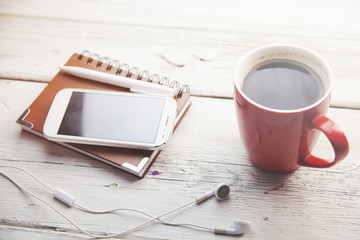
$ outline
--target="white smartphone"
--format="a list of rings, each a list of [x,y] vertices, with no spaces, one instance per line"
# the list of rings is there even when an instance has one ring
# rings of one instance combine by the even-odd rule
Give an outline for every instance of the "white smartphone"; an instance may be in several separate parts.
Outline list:
[[[152,150],[161,148],[169,139],[172,133],[176,117],[177,104],[173,98],[166,97],[107,91],[76,89],[67,88],[58,92],[54,99],[47,116],[44,126],[43,131],[46,138],[53,141],[121,147]]]

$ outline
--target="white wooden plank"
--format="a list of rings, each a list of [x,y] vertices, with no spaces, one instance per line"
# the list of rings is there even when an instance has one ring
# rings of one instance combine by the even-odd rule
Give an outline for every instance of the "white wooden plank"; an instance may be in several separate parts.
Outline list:
[[[271,34],[261,36],[248,32],[231,32],[192,30],[171,28],[167,29],[157,28],[107,24],[90,22],[80,22],[74,25],[72,22],[55,19],[38,19],[8,16],[0,16],[0,21],[7,24],[0,24],[0,29],[4,36],[0,40],[0,63],[2,67],[0,77],[26,80],[49,81],[58,70],[58,66],[63,65],[73,52],[78,52],[84,49],[88,49],[95,53],[111,57],[149,71],[188,84],[192,87],[192,93],[196,95],[232,97],[233,87],[233,73],[236,63],[246,52],[255,47],[270,43],[285,42],[302,45],[316,51],[329,62],[334,74],[333,106],[356,108],[360,107],[360,99],[357,91],[360,87],[360,83],[357,79],[359,69],[357,65],[360,51],[360,41],[353,40],[316,39],[308,37],[275,36]]]
[[[289,174],[269,174],[256,169],[249,163],[238,135],[232,100],[193,98],[193,105],[183,120],[168,146],[160,155],[145,178],[140,180],[123,172],[21,131],[14,122],[20,113],[42,89],[45,84],[13,81],[0,81],[1,120],[0,165],[8,165],[26,168],[53,187],[59,187],[76,196],[79,202],[94,208],[110,208],[123,206],[145,210],[155,215],[176,207],[193,199],[219,182],[228,182],[232,187],[231,199],[221,202],[211,199],[201,205],[189,207],[167,218],[170,221],[188,222],[208,226],[230,226],[234,218],[248,219],[252,221],[251,230],[244,236],[248,239],[280,239],[284,237],[288,239],[312,239],[316,237],[322,239],[355,239],[360,233],[358,212],[360,205],[358,194],[360,175],[358,169],[360,130],[353,121],[359,118],[359,110],[331,108],[328,116],[341,125],[346,133],[351,145],[351,151],[347,159],[331,169],[321,169],[301,168]],[[0,176],[0,217],[5,224],[0,224],[10,236],[14,226],[24,225],[24,237],[29,230],[40,227],[49,232],[49,236],[56,233],[55,229],[73,234],[78,232],[46,206],[22,193],[4,178]],[[122,231],[147,219],[139,215],[125,213],[106,216],[89,216],[74,209],[67,208],[52,200],[52,195],[27,176],[13,170],[5,170],[25,187],[52,202],[67,215],[89,231],[113,233]],[[219,237],[205,232],[179,228],[173,228],[155,223],[130,235],[134,237],[184,239],[184,238],[215,239]],[[318,150],[319,154],[327,153],[326,143],[321,142]],[[160,171],[160,175],[154,176],[150,173],[154,170]]]
[[[360,208],[359,194],[359,128],[355,123],[359,116],[359,110],[331,108],[328,115],[342,127],[348,136],[351,149],[348,158],[331,169],[301,168],[289,174],[268,174],[254,168],[249,162],[238,134],[231,100],[205,98],[193,98],[193,105],[176,132],[168,147],[163,151],[144,179],[140,180],[128,174],[21,131],[14,122],[46,84],[0,80],[0,165],[23,166],[54,187],[60,187],[75,195],[79,202],[94,208],[106,208],[123,206],[142,209],[156,215],[186,202],[220,182],[229,182],[232,187],[231,198],[223,202],[212,199],[199,206],[187,208],[168,217],[169,221],[189,222],[206,226],[229,226],[235,217],[253,221],[250,230],[244,237],[248,239],[357,239],[360,234],[358,213]],[[31,81],[49,81],[72,52],[87,49],[169,77],[191,85],[193,94],[229,98],[232,94],[232,72],[237,61],[248,50],[264,44],[284,42],[302,45],[318,52],[330,63],[335,75],[333,106],[359,109],[359,69],[358,65],[360,28],[358,11],[360,3],[354,0],[347,0],[339,2],[311,1],[292,2],[255,0],[250,2],[227,1],[191,1],[171,2],[160,0],[149,3],[145,1],[75,1],[15,0],[0,2],[0,77]],[[0,176],[0,239],[81,239],[86,238],[46,206],[22,193],[4,178]],[[145,221],[145,217],[127,213],[104,216],[89,216],[76,210],[67,208],[52,200],[52,196],[26,175],[12,170],[6,170],[19,183],[50,201],[86,229],[98,233],[115,233]],[[182,228],[172,228],[155,223],[125,238],[202,239],[219,239],[224,237]],[[325,138],[321,138],[316,150],[317,154],[327,155],[330,147]],[[156,177],[151,174],[154,169],[160,172]]]
[[[42,229],[37,229],[25,228],[24,226],[18,227],[4,225],[0,225],[0,230],[1,236],[0,236],[2,239],[13,240],[23,239],[32,240],[39,240],[37,239],[48,240],[58,239],[60,240],[65,239],[63,240],[76,239],[88,239],[88,238],[82,235],[78,234],[65,233],[58,231],[50,231]],[[1,223],[4,224],[4,222]]]
[[[355,0],[346,0],[339,2],[329,2],[325,0],[316,1],[306,0],[294,2],[285,2],[281,0],[268,1],[260,0],[241,2],[235,0],[215,1],[198,0],[198,1],[185,0],[177,2],[173,1],[160,0],[149,2],[141,0],[133,1],[119,1],[115,0],[99,1],[73,1],[69,0],[49,2],[45,0],[16,0],[1,2],[0,12],[6,14],[47,19],[57,18],[77,22],[81,21],[98,23],[146,26],[156,26],[164,28],[180,28],[231,31],[245,31],[260,34],[271,33],[281,35],[318,36],[338,39],[359,38],[358,33],[360,29],[358,25],[360,18],[357,11],[360,6],[359,2]]]

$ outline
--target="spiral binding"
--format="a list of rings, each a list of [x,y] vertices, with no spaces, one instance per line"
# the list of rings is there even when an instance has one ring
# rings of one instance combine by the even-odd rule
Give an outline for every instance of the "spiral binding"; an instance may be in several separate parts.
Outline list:
[[[170,79],[166,77],[161,77],[157,74],[151,74],[146,70],[141,71],[136,67],[131,67],[125,63],[121,63],[115,59],[111,59],[107,57],[102,57],[97,53],[92,54],[87,50],[83,50],[85,51],[81,52],[77,60],[80,61],[82,60],[84,56],[88,58],[87,60],[87,64],[92,64],[96,60],[96,67],[99,68],[104,64],[106,64],[106,71],[110,71],[111,69],[116,68],[116,74],[119,75],[124,71],[127,72],[126,77],[130,77],[134,75],[138,76],[134,79],[138,80],[147,79],[148,82],[152,82],[158,84],[165,85],[179,90],[177,96],[177,97],[181,99],[183,92],[190,93],[190,86],[186,84],[182,85],[177,81],[170,81]]]

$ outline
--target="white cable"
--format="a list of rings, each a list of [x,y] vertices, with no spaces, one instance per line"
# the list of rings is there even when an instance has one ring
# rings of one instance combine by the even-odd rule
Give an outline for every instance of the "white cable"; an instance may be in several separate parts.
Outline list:
[[[94,235],[90,233],[83,229],[75,223],[70,219],[63,214],[58,210],[51,204],[34,194],[30,192],[16,183],[16,182],[5,174],[1,172],[0,171],[0,175],[4,176],[6,178],[10,181],[20,189],[29,195],[37,199],[50,207],[56,212],[64,218],[79,230],[85,234],[86,234],[93,237],[103,237],[101,236]]]
[[[35,176],[30,172],[24,169],[18,167],[10,166],[0,166],[0,168],[11,168],[19,170],[24,172],[31,176],[33,178],[46,188],[52,192],[55,192],[55,190],[50,187],[42,181]]]
[[[94,214],[103,214],[114,213],[118,211],[130,211],[139,213],[147,216],[153,219],[149,222],[149,223],[153,221],[153,220],[157,220],[163,224],[165,225],[174,226],[180,226],[197,228],[211,231],[213,230],[212,228],[204,227],[199,225],[184,223],[172,223],[165,221],[161,219],[160,218],[172,213],[196,202],[196,200],[190,202],[167,213],[158,217],[155,217],[147,213],[140,210],[125,208],[120,208],[103,211],[96,211],[88,209],[78,204],[74,203],[74,206],[82,211]]]
[[[157,217],[153,217],[153,216],[145,212],[139,210],[124,208],[118,208],[105,211],[94,211],[86,208],[78,204],[74,203],[74,206],[83,211],[94,214],[102,214],[113,213],[119,211],[130,211],[140,213],[147,216],[151,218],[150,220],[131,229],[118,234],[108,235],[96,235],[86,231],[62,213],[51,204],[45,200],[41,198],[22,187],[18,184],[11,178],[4,173],[0,172],[0,174],[6,178],[10,181],[20,189],[29,195],[37,199],[50,207],[61,216],[79,230],[85,234],[97,238],[105,238],[120,237],[135,231],[147,225],[156,220],[160,222],[165,225],[174,226],[180,226],[197,228],[210,231],[214,230],[211,228],[205,227],[193,224],[181,223],[170,223],[165,221],[160,218],[179,210],[196,202],[196,199],[190,202],[172,210]],[[50,191],[55,192],[54,190],[32,174],[28,171],[24,169],[16,167],[10,166],[0,166],[0,168],[12,168],[23,171],[28,174],[45,187]]]

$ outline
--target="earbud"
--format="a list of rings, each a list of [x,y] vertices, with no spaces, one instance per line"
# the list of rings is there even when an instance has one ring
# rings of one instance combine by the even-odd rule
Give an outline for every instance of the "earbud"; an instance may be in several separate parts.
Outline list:
[[[201,196],[196,199],[196,203],[199,204],[209,198],[215,195],[215,196],[218,200],[222,200],[226,199],[229,195],[230,193],[230,189],[229,185],[222,183],[220,184],[219,184],[213,189],[209,191],[205,194]]]
[[[166,225],[175,226],[179,226],[197,228],[213,232],[216,234],[237,235],[245,233],[248,229],[250,225],[250,221],[240,220],[235,220],[233,226],[228,228],[213,228],[201,226],[195,224],[179,223],[170,223],[163,220],[161,218],[178,210],[195,203],[199,204],[214,195],[219,200],[224,200],[229,196],[230,188],[227,184],[219,184],[213,189],[209,191],[204,195],[181,206],[165,213],[157,217],[154,217],[147,213],[136,209],[120,208],[103,211],[96,211],[88,209],[75,202],[75,198],[61,189],[54,190],[25,169],[8,166],[0,166],[0,168],[12,168],[20,170],[28,174],[45,187],[54,193],[54,197],[70,207],[74,206],[79,209],[86,212],[96,214],[104,214],[126,210],[143,214],[151,218],[148,222],[143,223],[136,227],[120,233],[111,235],[96,235],[86,231],[64,215],[53,205],[22,187],[11,178],[0,171],[0,175],[4,176],[19,188],[26,193],[51,207],[54,210],[83,233],[96,238],[110,238],[123,236],[129,233],[139,229],[147,225],[156,220],[157,220]]]
[[[243,234],[247,231],[250,226],[250,222],[245,220],[234,220],[234,226],[229,228],[224,229],[220,228],[215,228],[214,231],[215,234],[235,235],[237,235]]]

